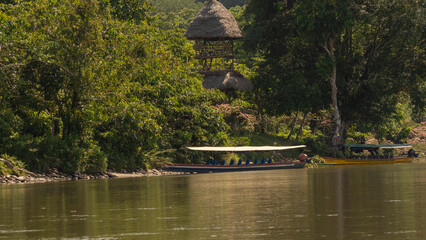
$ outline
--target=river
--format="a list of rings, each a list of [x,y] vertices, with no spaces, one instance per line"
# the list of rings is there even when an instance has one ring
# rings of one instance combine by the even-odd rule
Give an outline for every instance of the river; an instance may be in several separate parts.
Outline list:
[[[336,167],[326,167],[311,169],[274,170],[268,171],[184,175],[66,182],[13,185],[0,185],[0,239],[164,239],[168,240],[209,239],[376,239],[426,239],[426,163]]]

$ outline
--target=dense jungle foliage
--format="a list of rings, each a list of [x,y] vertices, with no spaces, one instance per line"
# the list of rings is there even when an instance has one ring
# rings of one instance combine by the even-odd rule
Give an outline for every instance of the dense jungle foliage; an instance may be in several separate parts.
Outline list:
[[[321,1],[317,7],[302,1],[257,0],[239,1],[222,1],[236,17],[245,35],[245,40],[236,43],[237,69],[253,82],[255,90],[251,92],[225,94],[217,90],[202,89],[202,77],[198,72],[198,63],[193,57],[192,43],[183,37],[186,28],[203,4],[195,0],[128,0],[124,1],[112,0],[2,0],[0,4],[0,153],[2,158],[22,161],[29,170],[43,172],[50,168],[57,168],[65,172],[99,172],[108,169],[132,169],[158,167],[165,161],[195,162],[201,159],[201,155],[188,153],[184,147],[196,145],[237,145],[291,141],[306,143],[314,153],[327,153],[333,127],[329,77],[335,68],[337,73],[338,103],[343,124],[342,141],[363,142],[369,136],[396,142],[405,142],[410,132],[410,124],[424,121],[426,88],[425,79],[425,10],[422,1]],[[332,38],[334,42],[334,55],[328,54],[323,45]]]
[[[260,103],[274,107],[268,111],[277,114],[301,111],[305,114],[317,112],[327,108],[333,99],[334,118],[339,117],[340,125],[335,135],[341,135],[345,139],[349,129],[354,127],[359,130],[380,132],[391,120],[399,118],[397,114],[398,104],[402,102],[410,104],[413,116],[419,120],[424,117],[425,101],[425,41],[425,5],[420,1],[357,1],[349,0],[337,1],[331,0],[319,1],[250,0],[246,10],[244,29],[246,34],[245,49],[262,59],[257,64],[259,70],[257,75],[253,80],[258,88],[257,97],[262,97],[267,100]],[[407,137],[408,129],[401,129],[395,137],[389,131],[381,136],[393,141],[400,141]]]

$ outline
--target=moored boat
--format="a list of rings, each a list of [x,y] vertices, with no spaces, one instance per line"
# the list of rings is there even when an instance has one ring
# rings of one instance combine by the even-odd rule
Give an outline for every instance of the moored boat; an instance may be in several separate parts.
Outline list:
[[[303,168],[306,163],[304,162],[284,162],[276,163],[272,162],[272,159],[263,159],[259,162],[258,160],[253,161],[240,159],[237,163],[234,159],[227,165],[223,159],[219,164],[218,160],[211,161],[207,160],[205,164],[165,164],[164,170],[168,171],[183,172],[195,172],[199,173],[222,172],[249,171],[269,170],[284,169]],[[296,146],[260,146],[254,147],[250,146],[232,147],[188,147],[189,150],[197,151],[218,152],[254,152],[277,151],[301,148],[306,147],[305,145],[300,145]]]
[[[399,163],[403,163],[412,162],[416,154],[415,154],[414,150],[410,149],[407,154],[398,155],[394,156],[395,155],[389,153],[385,154],[379,154],[379,149],[388,149],[388,151],[392,149],[410,148],[412,146],[409,144],[345,144],[342,145],[344,153],[348,152],[349,157],[322,157],[325,161],[324,163],[320,163],[320,165],[348,165],[371,164],[380,164]],[[357,154],[365,151],[369,151],[369,155],[357,155]]]

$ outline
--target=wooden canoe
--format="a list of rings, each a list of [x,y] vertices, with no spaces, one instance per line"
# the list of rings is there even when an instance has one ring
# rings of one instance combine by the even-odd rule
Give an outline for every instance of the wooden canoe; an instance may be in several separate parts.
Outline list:
[[[412,162],[414,158],[413,157],[403,156],[396,156],[398,157],[388,158],[379,158],[375,159],[363,158],[341,158],[325,157],[321,157],[325,160],[325,164],[318,164],[321,165],[350,165],[371,164],[380,164],[399,163],[403,163]]]

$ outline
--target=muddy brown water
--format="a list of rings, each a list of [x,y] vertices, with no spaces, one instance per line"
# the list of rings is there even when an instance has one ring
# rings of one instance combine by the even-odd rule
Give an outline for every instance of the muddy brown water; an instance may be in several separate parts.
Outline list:
[[[0,185],[0,239],[184,239],[362,239],[426,239],[426,163],[398,164],[366,166],[328,167],[312,169],[300,169],[208,174],[132,178],[32,184]]]

